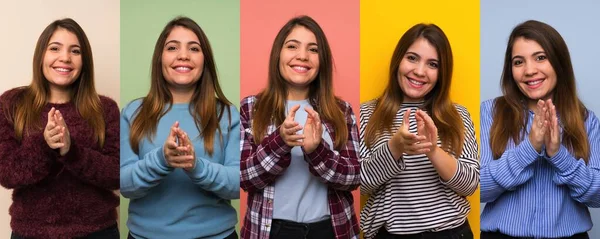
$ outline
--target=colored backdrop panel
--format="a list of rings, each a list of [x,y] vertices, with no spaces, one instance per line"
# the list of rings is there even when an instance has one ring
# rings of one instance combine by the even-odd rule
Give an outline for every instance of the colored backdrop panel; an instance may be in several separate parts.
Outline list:
[[[119,0],[94,1],[83,4],[79,1],[71,0],[44,1],[40,0],[28,0],[26,1],[3,1],[0,10],[0,25],[2,29],[2,37],[0,37],[0,46],[3,46],[1,54],[5,57],[0,58],[0,69],[4,75],[0,81],[0,94],[15,87],[29,85],[32,79],[32,63],[34,51],[38,38],[47,25],[55,20],[69,17],[78,22],[85,32],[92,48],[94,60],[96,89],[99,94],[105,95],[119,102]],[[10,218],[8,211],[12,201],[12,191],[0,187],[0,238],[10,238]]]
[[[491,0],[482,0],[481,6],[481,102],[501,95],[500,82],[508,38],[512,30],[517,24],[531,19],[545,22],[557,30],[565,41],[569,49],[576,79],[578,94],[586,106],[598,115],[600,111],[600,97],[598,97],[598,90],[600,86],[598,79],[598,69],[600,65],[597,60],[600,53],[600,47],[597,40],[600,36],[597,30],[600,19],[598,12],[600,8],[600,3],[593,0],[586,0],[570,3],[556,0],[550,1],[540,0],[522,1],[512,0],[499,2]],[[594,226],[589,233],[590,238],[600,238],[600,210],[595,208],[590,209]]]
[[[207,0],[203,1],[183,0],[157,1],[129,0],[121,0],[121,80],[121,105],[124,106],[132,100],[144,96],[148,93],[150,85],[151,60],[155,44],[164,26],[176,16],[186,16],[196,21],[206,34],[210,42],[216,62],[217,69],[221,86],[227,98],[237,106],[239,101],[239,38],[239,1],[233,0]],[[121,198],[121,215],[120,226],[122,238],[127,235],[126,225],[128,206],[128,199]],[[235,200],[231,203],[238,209],[239,201]]]
[[[270,50],[276,35],[281,27],[291,18],[302,15],[308,15],[317,21],[325,33],[330,44],[334,61],[334,91],[336,95],[351,103],[358,118],[359,96],[359,0],[338,0],[332,1],[310,0],[304,1],[300,4],[293,4],[289,2],[274,0],[263,0],[259,1],[241,0],[241,89],[240,96],[243,97],[257,93],[266,86]],[[245,214],[247,194],[242,191],[241,196],[241,219]],[[353,194],[357,200],[360,194],[357,189]],[[358,199],[354,208],[358,214]]]
[[[471,0],[462,1],[461,4],[441,0],[429,1],[425,3],[417,1],[361,1],[360,44],[360,101],[364,102],[378,97],[383,91],[389,79],[389,68],[392,54],[399,39],[409,28],[419,23],[433,23],[439,26],[445,33],[449,39],[454,57],[454,67],[451,97],[453,101],[466,107],[470,113],[477,131],[479,130],[479,1]],[[469,198],[471,205],[471,212],[468,218],[472,229],[477,239],[479,235],[479,189],[475,194]],[[361,205],[366,202],[367,196],[362,196]]]

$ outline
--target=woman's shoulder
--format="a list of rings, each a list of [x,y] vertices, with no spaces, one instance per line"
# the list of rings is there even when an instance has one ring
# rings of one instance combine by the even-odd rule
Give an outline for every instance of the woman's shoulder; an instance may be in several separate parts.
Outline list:
[[[123,115],[127,118],[131,118],[141,105],[142,103],[143,98],[138,98],[133,100],[123,107],[122,112]]]
[[[344,112],[346,112],[352,109],[351,103],[348,102],[339,97],[336,97],[336,101],[338,105],[342,110]]]
[[[588,127],[600,127],[600,122],[596,115],[593,111],[588,108],[587,110],[586,108],[587,114],[587,118],[586,116],[585,122]],[[596,129],[599,130],[600,130],[600,128]]]
[[[361,103],[360,108],[361,112],[365,111],[369,111],[370,112],[374,111],[377,105],[378,99],[374,99]]]
[[[103,107],[109,108],[112,107],[116,107],[118,110],[118,105],[115,100],[107,96],[103,95],[99,95],[100,101]]]
[[[20,86],[22,87],[17,87],[6,91],[0,95],[0,102],[2,102],[4,104],[9,103],[7,104],[12,104],[18,97],[22,95],[22,94],[27,88],[27,86]]]

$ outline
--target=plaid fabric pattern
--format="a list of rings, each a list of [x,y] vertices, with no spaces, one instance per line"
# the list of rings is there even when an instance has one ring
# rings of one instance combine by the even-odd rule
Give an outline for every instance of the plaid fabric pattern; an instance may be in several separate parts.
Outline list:
[[[290,154],[292,147],[286,145],[279,133],[278,126],[270,125],[267,130],[267,134],[258,145],[253,137],[252,126],[253,113],[256,96],[248,96],[241,101],[240,117],[241,125],[241,188],[248,192],[247,210],[241,232],[241,239],[268,239],[270,232],[273,213],[274,183],[290,164],[291,160]],[[357,151],[359,143],[358,131],[356,118],[349,103],[340,100],[339,105],[345,115],[348,129],[348,139],[342,150],[338,151],[324,141],[310,154],[305,154],[305,159],[310,165],[309,171],[323,182],[328,185],[328,200],[332,223],[337,239],[351,239],[358,238],[359,231],[356,217],[353,206],[353,198],[351,191],[359,187],[360,181],[360,165]],[[335,133],[330,123],[324,122],[324,128],[334,140]]]

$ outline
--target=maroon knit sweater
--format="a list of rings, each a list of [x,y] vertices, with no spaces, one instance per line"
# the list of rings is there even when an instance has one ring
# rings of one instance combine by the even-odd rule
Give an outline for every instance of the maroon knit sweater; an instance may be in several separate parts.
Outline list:
[[[4,93],[0,98],[0,185],[13,190],[13,202],[9,210],[12,231],[20,236],[38,238],[69,238],[83,236],[116,224],[117,216],[116,208],[119,204],[119,197],[112,191],[119,189],[119,109],[114,101],[106,97],[100,97],[106,123],[105,144],[101,149],[93,138],[93,129],[79,116],[73,103],[57,104],[46,104],[41,115],[43,126],[45,126],[49,110],[53,107],[60,111],[64,118],[71,137],[70,151],[64,156],[60,156],[57,150],[52,150],[44,140],[43,130],[37,130],[24,135],[20,142],[16,139],[12,121],[7,119],[6,106],[15,105],[23,89],[13,89]]]

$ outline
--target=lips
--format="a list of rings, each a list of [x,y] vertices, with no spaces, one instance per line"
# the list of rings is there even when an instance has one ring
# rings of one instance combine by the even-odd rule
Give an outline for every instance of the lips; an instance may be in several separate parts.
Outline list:
[[[545,80],[546,79],[533,79],[535,80],[530,80],[525,82],[528,88],[532,89],[536,89],[536,88],[540,87]]]
[[[421,88],[427,83],[423,81],[419,81],[409,77],[406,77],[407,81],[411,87],[416,88]]]
[[[311,68],[307,66],[296,65],[292,65],[291,67],[295,72],[300,73],[304,73],[308,72]]]
[[[190,72],[193,68],[190,66],[183,66],[179,65],[172,68],[174,69],[174,70],[179,73],[186,73]]]
[[[62,66],[58,67],[52,67],[55,71],[56,72],[61,75],[66,75],[70,74],[73,70],[73,68],[69,67]]]

